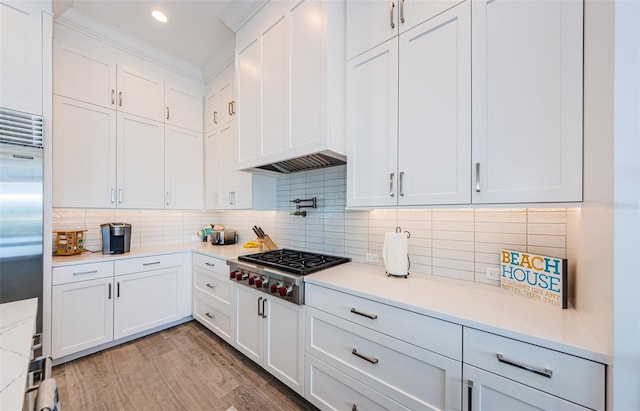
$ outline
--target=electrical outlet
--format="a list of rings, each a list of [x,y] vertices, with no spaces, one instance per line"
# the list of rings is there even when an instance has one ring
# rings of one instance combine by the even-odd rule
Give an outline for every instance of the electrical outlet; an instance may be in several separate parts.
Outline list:
[[[376,253],[366,253],[366,262],[374,263],[378,263],[378,254]]]
[[[495,267],[487,267],[486,270],[486,279],[491,280],[500,280],[500,269]]]

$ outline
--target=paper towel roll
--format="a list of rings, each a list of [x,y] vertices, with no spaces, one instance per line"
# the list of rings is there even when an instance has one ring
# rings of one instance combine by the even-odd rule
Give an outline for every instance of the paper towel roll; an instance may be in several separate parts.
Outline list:
[[[408,239],[406,233],[387,232],[385,235],[384,243],[382,252],[386,270],[389,275],[407,276],[409,266],[408,259]]]

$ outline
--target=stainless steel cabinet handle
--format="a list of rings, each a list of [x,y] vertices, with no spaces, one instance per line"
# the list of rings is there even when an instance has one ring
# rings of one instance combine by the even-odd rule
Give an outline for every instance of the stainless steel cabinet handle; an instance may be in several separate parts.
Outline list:
[[[403,187],[403,183],[404,171],[401,171],[399,174],[399,194],[400,196],[404,196]]]
[[[120,203],[120,205],[123,201],[123,191],[122,189],[118,189],[118,203]]]
[[[170,205],[170,194],[171,193],[167,192],[165,194],[165,201],[166,205]]]
[[[206,262],[205,261],[205,265],[212,267],[215,267],[215,264],[214,263]]]
[[[396,196],[395,195],[393,191],[393,179],[395,175],[396,174],[392,172],[389,176],[389,184],[390,196],[392,197]]]
[[[233,99],[231,102],[231,111],[232,113],[230,114],[234,115],[236,114],[235,109],[235,102]]]
[[[217,119],[217,111],[214,111],[213,116],[213,118],[214,124],[218,124]]]
[[[377,364],[379,360],[378,359],[374,357],[370,357],[357,352],[357,349],[355,348],[352,349],[352,354],[373,364]]]
[[[122,106],[123,104],[123,94],[120,90],[119,95],[119,106]]]
[[[216,288],[216,286],[209,283],[208,283],[205,285],[209,288],[214,289]]]
[[[394,2],[390,2],[389,5],[390,22],[390,26],[393,30],[395,28],[394,19],[394,9],[395,5]]]
[[[166,119],[169,120],[170,116],[170,109],[168,105],[166,108]]]
[[[116,291],[116,297],[119,298],[120,296],[120,282],[117,282]]]
[[[261,302],[263,299],[263,297],[259,297],[258,300],[258,316],[262,316],[263,315],[260,310],[261,306]]]
[[[377,314],[372,314],[364,313],[359,311],[355,308],[351,308],[350,312],[361,316],[366,317],[370,319],[376,319],[378,318]]]
[[[266,312],[265,305],[267,301],[267,300],[265,297],[262,302],[262,318],[267,318]]]
[[[231,117],[232,113],[233,115],[232,110],[232,102],[230,102],[232,101],[228,102],[228,113]]]
[[[473,395],[473,386],[474,384],[472,380],[468,380],[467,387],[468,392],[467,405],[468,403],[467,411],[472,411],[473,398],[472,393]]]
[[[352,407],[352,411],[358,411],[358,408],[356,404],[353,404]]]
[[[496,356],[499,362],[507,364],[530,372],[543,376],[547,378],[551,378],[553,371],[549,369],[536,367],[518,362],[504,358],[503,354],[497,353]]]
[[[115,203],[115,189],[112,188],[110,191],[110,199],[112,204]]]
[[[108,299],[111,299],[112,297],[112,285],[110,282],[108,285]]]
[[[111,104],[115,104],[115,89],[112,89],[111,92]]]
[[[73,274],[74,276],[79,275],[81,275],[94,274],[98,272],[98,270],[90,270],[92,271],[75,272]]]
[[[215,319],[215,316],[211,314],[208,312],[204,314],[206,315],[205,316],[209,317],[211,319]]]
[[[156,262],[143,263],[142,265],[144,266],[155,265],[160,264],[160,261],[154,261]]]
[[[404,0],[400,0],[399,6],[400,8],[400,21],[401,23],[405,23],[404,14]]]
[[[480,180],[480,164],[478,161],[475,165],[476,169],[476,185],[475,190],[476,192],[480,192],[481,191]]]

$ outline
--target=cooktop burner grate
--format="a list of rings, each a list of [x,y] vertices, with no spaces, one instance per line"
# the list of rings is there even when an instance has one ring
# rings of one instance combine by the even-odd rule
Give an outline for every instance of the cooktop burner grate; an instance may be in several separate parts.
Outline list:
[[[299,251],[288,249],[280,249],[261,253],[239,256],[238,260],[268,267],[300,275],[304,275],[337,265],[351,261],[350,258],[327,255],[303,251]]]

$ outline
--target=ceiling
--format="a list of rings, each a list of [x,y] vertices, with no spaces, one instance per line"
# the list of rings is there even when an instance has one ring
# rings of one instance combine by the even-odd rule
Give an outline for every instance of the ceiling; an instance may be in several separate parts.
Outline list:
[[[164,51],[179,57],[199,67],[206,63],[215,53],[233,39],[234,33],[218,18],[233,0],[64,0],[54,2],[54,11],[57,17],[69,7],[78,9],[108,24],[134,36]],[[163,11],[168,17],[168,22],[163,24],[152,18],[151,12],[156,9]]]

